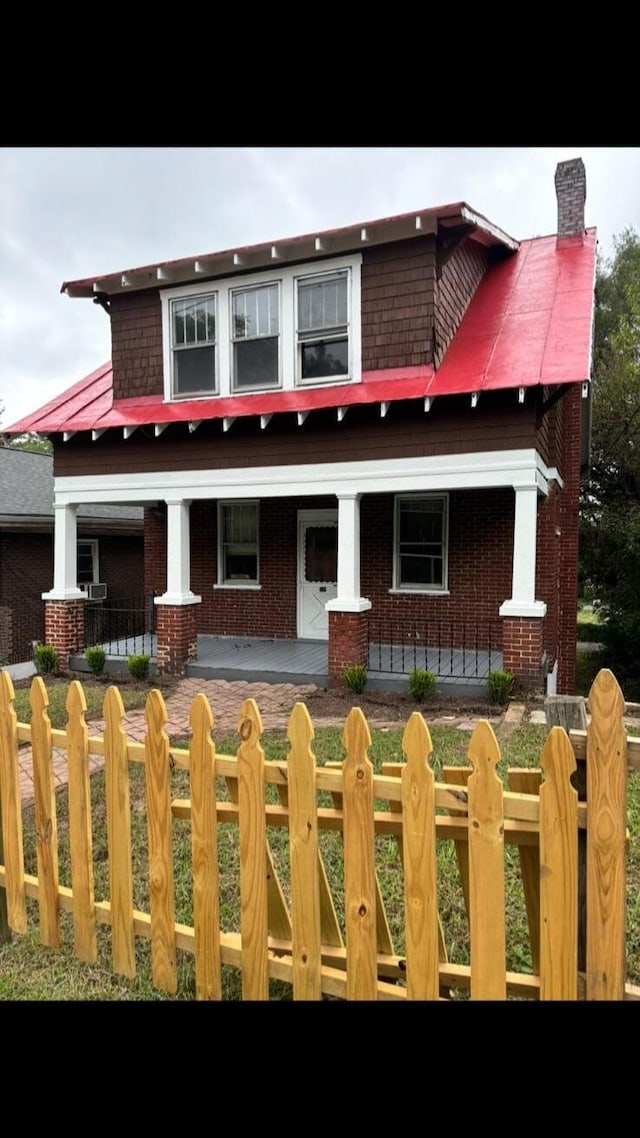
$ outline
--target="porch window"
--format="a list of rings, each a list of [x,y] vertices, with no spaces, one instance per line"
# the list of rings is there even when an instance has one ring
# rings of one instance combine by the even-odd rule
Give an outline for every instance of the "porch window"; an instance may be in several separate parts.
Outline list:
[[[297,282],[297,316],[298,378],[300,382],[345,378],[349,375],[349,270],[299,278]]]
[[[218,560],[219,568],[218,583],[237,587],[257,585],[259,580],[258,569],[258,501],[253,501],[219,502],[218,530],[219,538]]]
[[[89,585],[99,581],[98,544],[98,540],[83,540],[77,542],[77,584],[79,588],[84,589]]]
[[[235,391],[276,387],[280,385],[279,344],[279,287],[276,282],[262,286],[233,291],[232,298],[233,387]]]
[[[172,393],[174,397],[185,397],[216,393],[216,293],[190,297],[171,301],[171,319]]]
[[[443,592],[447,587],[448,503],[448,495],[412,495],[408,496],[397,496],[395,500],[395,543],[394,588],[425,592]]]

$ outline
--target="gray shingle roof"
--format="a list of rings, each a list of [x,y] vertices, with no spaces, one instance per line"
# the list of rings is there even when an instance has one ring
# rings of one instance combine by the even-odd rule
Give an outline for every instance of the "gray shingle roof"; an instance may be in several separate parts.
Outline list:
[[[53,457],[48,454],[34,453],[8,447],[0,447],[0,517],[53,517],[54,484],[53,473]],[[78,518],[132,520],[142,521],[144,511],[139,507],[128,507],[96,505],[80,505],[78,509]]]

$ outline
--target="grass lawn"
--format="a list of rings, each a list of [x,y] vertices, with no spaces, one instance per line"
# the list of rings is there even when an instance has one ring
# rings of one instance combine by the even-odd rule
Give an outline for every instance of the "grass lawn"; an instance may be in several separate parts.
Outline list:
[[[131,982],[114,976],[111,970],[109,929],[98,926],[99,959],[95,965],[80,964],[72,954],[73,933],[70,915],[62,913],[63,948],[56,952],[38,944],[37,902],[28,899],[29,932],[0,948],[0,1000],[188,1000],[194,998],[194,967],[191,955],[178,952],[178,997],[170,997],[152,988],[148,940],[136,940],[137,978]],[[450,841],[439,841],[439,906],[450,961],[468,964],[468,931],[454,848]],[[628,861],[628,981],[640,984],[640,776],[634,775],[629,782],[629,824],[633,832]],[[522,971],[532,970],[517,850],[506,847],[507,968]],[[403,953],[403,879],[401,862],[394,837],[381,836],[376,839],[376,860],[381,887],[396,952]],[[220,906],[222,928],[231,931],[239,930],[239,864],[236,826],[219,826]],[[135,907],[148,912],[146,815],[144,805],[144,771],[140,764],[131,764],[131,810],[133,833]],[[176,820],[173,825],[176,920],[192,925],[192,914],[189,822]],[[107,897],[108,869],[103,772],[97,772],[91,779],[95,889],[96,900]],[[546,728],[528,725],[513,732],[503,746],[502,777],[508,766],[536,766]],[[470,735],[453,728],[433,728],[435,775],[445,764],[464,764]],[[343,891],[341,839],[337,833],[321,831],[321,848],[339,918],[342,919]],[[400,761],[402,729],[372,729],[371,760],[378,771],[383,761]],[[67,792],[65,787],[57,793],[61,883],[70,886]],[[343,758],[340,728],[317,728],[314,747],[318,763]],[[268,829],[274,860],[286,895],[289,886],[287,829]],[[32,808],[25,810],[24,841],[27,873],[36,873],[36,841]],[[288,748],[284,731],[269,731],[263,739],[267,760],[283,760]],[[239,971],[223,966],[223,992],[226,999],[241,998]],[[172,790],[175,797],[188,797],[188,776],[184,771],[172,771]],[[215,740],[219,753],[236,753],[237,737],[229,736]],[[271,996],[288,1000],[291,995],[289,985],[271,981]],[[220,783],[219,798],[227,797],[225,785]]]

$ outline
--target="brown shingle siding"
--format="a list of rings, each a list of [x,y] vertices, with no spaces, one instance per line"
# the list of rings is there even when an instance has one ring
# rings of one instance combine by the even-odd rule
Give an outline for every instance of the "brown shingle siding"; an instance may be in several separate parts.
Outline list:
[[[487,250],[467,237],[449,256],[444,248],[440,254],[441,269],[436,289],[435,334],[435,366],[439,366],[467,307],[488,265],[489,260]]]
[[[366,250],[363,255],[361,287],[362,322],[362,370],[409,366],[431,362],[431,348],[434,313],[435,263],[435,237],[424,237]]]

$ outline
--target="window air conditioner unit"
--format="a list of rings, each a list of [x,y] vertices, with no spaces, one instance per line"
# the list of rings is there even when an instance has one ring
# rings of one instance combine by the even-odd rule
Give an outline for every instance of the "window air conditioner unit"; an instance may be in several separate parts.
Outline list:
[[[107,596],[107,586],[103,583],[94,583],[88,585],[88,600],[104,600]]]

